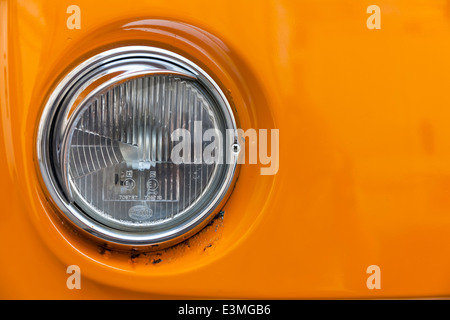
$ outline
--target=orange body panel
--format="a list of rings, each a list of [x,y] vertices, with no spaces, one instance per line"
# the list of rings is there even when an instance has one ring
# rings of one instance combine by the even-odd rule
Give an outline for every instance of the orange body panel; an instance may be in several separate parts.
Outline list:
[[[3,1],[0,7],[0,298],[97,298],[372,298],[437,297],[450,295],[450,62],[450,4],[445,1],[344,1],[283,0],[264,1],[206,0],[136,1],[131,5],[122,1]],[[85,241],[59,221],[41,183],[36,161],[36,127],[48,93],[64,73],[91,54],[122,43],[151,44],[185,53],[215,76],[233,102],[242,128],[280,129],[280,162],[278,174],[271,176],[259,175],[260,165],[243,164],[234,191],[223,209],[224,214],[194,237],[170,249],[154,253],[121,252]],[[68,290],[66,268],[70,265],[81,266],[82,290]],[[73,3],[81,7],[81,29],[68,30],[66,8]],[[366,8],[372,4],[381,7],[381,30],[368,30]],[[381,289],[369,290],[366,284],[370,264],[381,267]]]

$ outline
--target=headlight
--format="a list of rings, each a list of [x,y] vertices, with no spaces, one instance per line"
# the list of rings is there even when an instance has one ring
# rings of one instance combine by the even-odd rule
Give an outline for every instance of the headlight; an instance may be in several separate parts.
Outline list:
[[[38,130],[38,156],[43,179],[51,197],[70,221],[99,238],[117,243],[133,245],[146,244],[159,244],[190,235],[207,222],[218,209],[229,194],[236,172],[236,153],[230,152],[234,148],[236,127],[235,119],[227,100],[217,84],[202,70],[192,62],[172,52],[151,47],[133,46],[114,49],[97,55],[78,66],[59,83],[46,104]],[[190,134],[189,148],[181,150],[182,163],[173,160],[172,153],[185,136],[178,141],[177,129],[187,130]],[[212,152],[215,161],[205,161],[203,154],[213,141],[217,148]],[[212,138],[210,132],[219,132]]]

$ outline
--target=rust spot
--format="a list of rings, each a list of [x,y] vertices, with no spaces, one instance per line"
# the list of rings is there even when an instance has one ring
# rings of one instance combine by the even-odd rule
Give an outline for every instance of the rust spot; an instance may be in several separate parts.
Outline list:
[[[136,248],[132,248],[130,253],[130,257],[129,261],[133,264],[135,264],[136,263],[138,258],[140,257],[142,253]]]
[[[215,224],[219,218],[220,219],[223,220],[223,218],[225,213],[224,211],[220,211],[207,225],[205,228],[205,229]]]
[[[107,257],[111,255],[112,249],[107,246],[109,245],[105,243],[99,246],[98,247],[98,252],[103,256]]]
[[[135,254],[131,254],[130,258],[133,260],[134,260],[140,257],[141,254],[139,253],[133,253]]]
[[[128,262],[134,269],[140,265],[154,265],[162,263],[170,263],[178,260],[187,254],[192,255],[205,253],[208,249],[216,245],[221,236],[221,230],[223,227],[224,211],[220,211],[205,227],[196,234],[173,246],[157,250],[158,245],[150,246],[144,248],[140,247],[136,247],[126,250],[121,250],[122,248],[113,246],[105,243],[101,244],[97,244],[98,253],[103,257],[108,259],[111,254],[117,259]]]

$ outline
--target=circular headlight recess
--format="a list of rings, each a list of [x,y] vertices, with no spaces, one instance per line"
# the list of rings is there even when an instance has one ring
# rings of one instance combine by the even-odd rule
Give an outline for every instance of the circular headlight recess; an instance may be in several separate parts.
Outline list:
[[[228,101],[216,83],[198,66],[181,56],[166,50],[143,46],[130,46],[113,49],[94,56],[73,69],[58,85],[51,95],[45,107],[39,124],[37,147],[39,163],[43,179],[50,195],[64,215],[77,226],[98,238],[111,242],[128,245],[149,245],[171,243],[181,240],[194,233],[216,214],[228,196],[234,183],[237,163],[237,154],[229,151],[233,149],[236,135],[236,122]],[[183,164],[172,160],[171,153],[174,147],[183,140],[184,136],[177,143],[171,134],[178,129],[184,129],[190,132],[190,159]],[[213,151],[216,161],[207,162],[199,158],[215,139],[217,148]],[[209,130],[218,131],[223,139],[214,138],[202,139],[204,133]],[[189,153],[183,149],[180,155],[186,158]]]

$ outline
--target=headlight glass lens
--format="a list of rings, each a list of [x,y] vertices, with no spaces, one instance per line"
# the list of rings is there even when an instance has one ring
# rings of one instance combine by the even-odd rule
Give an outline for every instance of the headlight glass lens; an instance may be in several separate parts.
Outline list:
[[[38,137],[38,155],[44,181],[53,199],[65,215],[75,224],[99,238],[123,244],[158,244],[175,239],[181,239],[209,220],[228,196],[235,177],[237,155],[228,153],[234,142],[228,135],[236,130],[235,119],[227,100],[215,82],[195,64],[171,52],[149,47],[123,47],[97,55],[79,66],[62,81],[49,99],[41,119]],[[214,156],[214,161],[204,161],[205,150]],[[184,160],[174,161],[173,154]],[[175,134],[182,129],[187,135]],[[184,147],[176,149],[181,142]]]
[[[79,115],[77,120],[69,130],[68,153],[70,189],[74,195],[75,200],[87,213],[109,225],[121,228],[149,226],[162,223],[180,215],[202,198],[217,173],[215,163],[207,164],[203,161],[199,164],[195,164],[193,151],[189,163],[174,164],[171,159],[171,153],[176,142],[172,142],[170,134],[180,127],[193,133],[195,123],[201,137],[206,130],[213,129],[224,131],[223,124],[218,121],[219,117],[210,100],[196,85],[195,81],[168,76],[151,76],[131,80],[117,86],[100,95],[95,96]],[[195,147],[194,142],[190,142],[192,152]],[[200,145],[202,154],[204,145]]]

